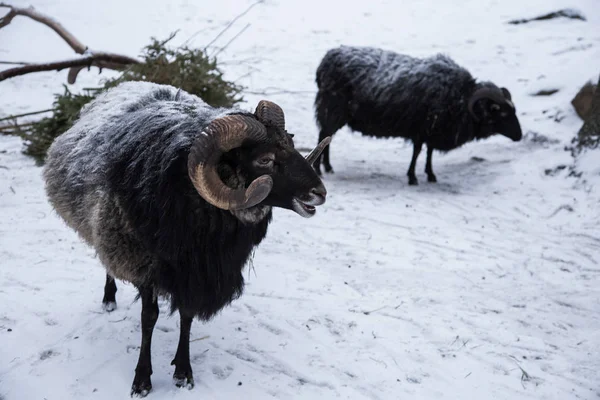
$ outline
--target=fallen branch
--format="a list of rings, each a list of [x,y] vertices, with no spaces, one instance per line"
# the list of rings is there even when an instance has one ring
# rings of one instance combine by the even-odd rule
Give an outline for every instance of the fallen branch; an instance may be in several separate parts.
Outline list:
[[[0,64],[13,65],[27,65],[31,63],[25,62],[7,61],[0,61]]]
[[[259,91],[245,91],[245,93],[249,94],[267,96],[286,94],[305,95],[310,95],[314,94],[314,91],[303,91],[285,90],[281,89],[283,90],[267,91],[269,90]],[[247,76],[249,74],[246,74],[236,80],[236,81],[243,78]]]
[[[35,115],[48,112],[53,111],[53,109],[48,109],[39,111],[25,113],[23,114],[13,115],[7,116],[9,117],[0,118],[0,122],[2,121],[15,119],[27,116]]]
[[[8,25],[14,17],[19,15],[28,17],[47,26],[52,29],[67,42],[74,51],[79,54],[83,54],[87,48],[69,32],[58,22],[50,17],[36,11],[33,7],[25,8],[14,7],[14,6],[4,3],[0,3],[0,7],[10,8],[10,11],[4,18],[0,19],[0,28]]]
[[[0,130],[1,132],[12,131],[17,131],[22,128],[32,126],[36,124],[36,122],[28,122],[28,123],[9,125],[2,125],[0,126]]]
[[[10,24],[15,16],[25,16],[30,18],[47,26],[56,32],[76,53],[85,56],[79,59],[37,64],[27,64],[22,67],[13,68],[0,72],[0,81],[13,77],[35,72],[55,70],[60,70],[66,68],[71,68],[68,75],[68,83],[73,84],[76,80],[78,74],[81,70],[92,66],[116,70],[123,70],[127,65],[140,63],[138,60],[127,56],[104,52],[96,52],[92,51],[80,41],[63,26],[57,21],[52,18],[37,11],[33,7],[25,8],[16,7],[5,3],[0,3],[0,7],[9,8],[9,12],[4,17],[0,18],[0,29]]]
[[[109,53],[90,53],[89,55],[76,59],[66,60],[48,63],[34,64],[30,64],[20,67],[11,68],[0,72],[0,81],[34,72],[49,71],[55,70],[59,71],[66,68],[71,68],[68,81],[71,84],[75,82],[77,75],[82,69],[94,66],[101,68],[106,68],[116,70],[124,69],[129,64],[128,57]]]
[[[190,340],[190,344],[192,342],[204,340],[210,338],[210,337],[211,336],[208,335],[195,339]]]

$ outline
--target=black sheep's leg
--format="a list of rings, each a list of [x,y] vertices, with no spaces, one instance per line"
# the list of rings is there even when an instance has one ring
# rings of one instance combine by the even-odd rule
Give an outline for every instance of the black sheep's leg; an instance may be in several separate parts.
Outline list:
[[[321,153],[314,162],[313,165],[313,167],[318,176],[322,176],[322,172],[320,167],[322,155]]]
[[[189,349],[190,331],[193,319],[193,315],[184,312],[180,310],[180,337],[175,357],[171,363],[171,365],[175,365],[175,371],[173,377],[174,382],[177,387],[186,387],[191,390],[194,386],[193,374],[190,362]]]
[[[320,166],[323,157],[323,162],[326,172],[333,172],[333,170],[329,160],[329,147],[332,145],[328,145],[315,161],[312,166],[320,177],[322,174]],[[319,143],[324,139],[329,136],[326,132],[326,130],[322,129],[319,136],[318,143]]]
[[[330,90],[321,90],[320,87],[315,100],[316,108],[316,117],[317,123],[320,128],[319,143],[328,136],[332,136],[348,122],[349,113],[348,106],[348,98],[345,94],[334,89]],[[326,172],[333,173],[333,169],[330,162],[330,150],[331,144],[324,149],[322,154],[323,158],[323,164]],[[321,175],[320,167],[321,157],[319,157],[314,164],[316,172]]]
[[[329,150],[331,145],[330,145],[326,147],[325,148],[323,152],[323,163],[325,170],[325,172],[330,173],[334,173],[333,169],[330,163],[330,154]]]
[[[117,289],[116,284],[114,278],[107,274],[106,275],[106,280],[104,290],[104,296],[102,301],[103,305],[103,309],[108,312],[111,312],[116,309],[116,295]]]
[[[433,147],[428,144],[427,147],[427,157],[425,171],[428,177],[428,182],[433,182],[433,183],[437,182],[437,178],[433,172],[432,165],[432,159]]]
[[[155,297],[153,288],[149,287],[140,287],[139,291],[142,302],[141,322],[142,330],[142,339],[138,363],[135,372],[135,377],[132,384],[131,395],[134,396],[144,397],[149,393],[152,388],[151,379],[152,372],[151,357],[151,342],[154,327],[158,318],[159,311],[157,301]]]
[[[314,162],[313,165],[313,167],[316,172],[318,176],[322,176],[322,173],[320,165],[321,165],[321,161],[323,156],[323,153],[321,153]],[[319,139],[321,136],[320,134]],[[320,143],[320,138],[319,141]]]
[[[413,153],[411,162],[407,175],[409,179],[409,185],[418,185],[418,181],[415,174],[415,171],[417,159],[421,151],[422,147],[422,143],[420,142],[414,142],[413,145]]]

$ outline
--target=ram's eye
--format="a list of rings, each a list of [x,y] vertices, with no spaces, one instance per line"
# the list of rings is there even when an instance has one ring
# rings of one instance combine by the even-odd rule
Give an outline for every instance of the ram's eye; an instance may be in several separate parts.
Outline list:
[[[270,154],[261,157],[255,160],[255,165],[259,167],[266,168],[270,168],[273,166],[274,162],[274,155]]]
[[[499,105],[494,103],[494,104],[491,105],[490,108],[491,111],[496,112],[500,110],[500,106]]]

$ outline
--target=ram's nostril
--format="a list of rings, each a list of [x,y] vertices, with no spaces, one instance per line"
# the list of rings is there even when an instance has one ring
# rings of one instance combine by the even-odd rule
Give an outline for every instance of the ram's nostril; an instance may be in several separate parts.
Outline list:
[[[310,193],[322,197],[326,197],[327,193],[326,188],[322,184],[312,189],[311,189]]]
[[[297,199],[306,205],[311,206],[318,206],[323,204],[326,202],[326,198],[327,192],[324,186],[322,185],[317,186],[298,196]]]

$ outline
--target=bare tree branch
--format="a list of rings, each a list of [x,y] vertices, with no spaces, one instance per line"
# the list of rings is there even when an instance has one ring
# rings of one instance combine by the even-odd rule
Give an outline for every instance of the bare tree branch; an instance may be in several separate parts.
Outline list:
[[[0,7],[8,7],[11,9],[10,10],[4,17],[0,18],[0,29],[8,25],[17,14],[13,8],[4,3],[0,3]]]
[[[98,67],[100,71],[104,68],[114,70],[123,70],[129,67],[129,65],[135,63],[127,62],[114,62],[102,61],[99,59],[95,61],[90,65]],[[75,83],[77,76],[81,70],[85,69],[90,67],[87,65],[81,65],[83,66],[71,67],[69,71],[67,80],[69,84]],[[96,58],[98,58],[97,56],[124,57],[122,56],[110,53],[102,53],[96,52],[91,54]],[[136,59],[135,64],[139,63]]]
[[[48,63],[34,64],[27,64],[22,67],[8,69],[0,72],[0,81],[16,76],[34,72],[54,70],[60,70],[66,68],[71,68],[68,75],[68,83],[72,84],[75,83],[78,73],[83,69],[93,66],[110,69],[120,70],[124,69],[127,65],[140,63],[137,59],[126,56],[111,53],[91,51],[68,31],[57,21],[52,18],[37,11],[33,7],[25,8],[21,8],[10,5],[6,3],[0,3],[0,7],[11,9],[4,17],[0,18],[0,29],[11,23],[12,19],[16,16],[26,16],[49,27],[68,43],[69,46],[78,54],[85,55],[82,58]]]
[[[256,95],[270,96],[277,95],[287,94],[302,95],[312,95],[315,93],[312,91],[304,91],[282,90],[272,90],[274,91],[265,90],[253,91],[247,90],[243,93],[246,93]]]
[[[0,28],[1,28],[9,24],[15,16],[19,15],[28,17],[47,26],[52,29],[67,42],[72,49],[78,54],[82,54],[86,51],[87,47],[77,39],[58,22],[50,17],[36,11],[33,7],[25,8],[20,8],[4,3],[0,3],[0,7],[6,7],[11,8],[9,12],[0,22]]]
[[[0,81],[34,72],[49,71],[55,70],[59,71],[66,68],[75,68],[77,72],[86,67],[96,66],[100,68],[119,69],[123,69],[130,63],[127,61],[128,57],[121,56],[109,53],[94,53],[80,58],[47,63],[35,64],[30,64],[23,66],[0,71]],[[75,81],[76,73],[71,78],[71,71],[68,78]]]
[[[7,132],[12,132],[20,129],[25,127],[29,127],[34,125],[38,122],[27,122],[29,123],[15,124],[0,125],[0,131],[4,132],[9,131]]]
[[[249,23],[239,32],[228,42],[221,48],[211,55],[211,57],[215,57],[223,51],[236,39],[248,28],[252,25]]]
[[[35,115],[48,112],[53,111],[53,109],[47,109],[45,110],[30,112],[26,113],[17,115],[11,115],[6,117],[0,118],[0,122],[3,121],[8,120],[12,120],[23,117],[28,116]]]
[[[31,63],[26,62],[8,61],[0,61],[0,64],[15,65],[27,65]]]
[[[254,7],[259,4],[264,3],[264,0],[258,0],[252,4],[246,9],[231,20],[222,31],[221,31],[204,47],[205,53],[209,47],[223,34],[239,19],[248,13]],[[197,35],[200,31],[191,36],[184,44],[190,41],[193,37]]]

